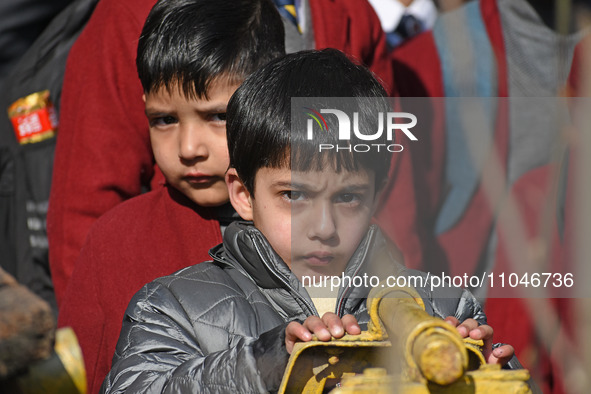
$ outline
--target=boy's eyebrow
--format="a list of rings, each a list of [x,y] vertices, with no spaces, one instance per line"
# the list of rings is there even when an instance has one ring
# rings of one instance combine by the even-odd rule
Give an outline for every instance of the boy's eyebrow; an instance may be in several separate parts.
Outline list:
[[[272,186],[277,187],[285,188],[289,188],[294,187],[294,183],[293,183],[289,181],[278,181],[272,183]]]
[[[164,111],[150,108],[146,108],[145,111],[144,111],[147,117],[159,116],[171,114],[172,113],[168,111]]]
[[[315,191],[322,188],[322,185],[320,188],[314,187],[315,185],[307,183],[289,182],[277,182],[275,185],[283,187],[289,187],[301,190]],[[351,184],[347,185],[339,190],[342,192],[363,191],[369,189],[370,187],[369,183],[363,182],[361,183]]]
[[[356,184],[348,185],[341,190],[345,191],[350,191],[365,190],[370,188],[370,187],[369,183],[358,183],[360,184]]]
[[[227,110],[227,103],[200,103],[198,107],[197,108],[197,112],[202,113],[225,113]]]
[[[195,110],[201,114],[218,113],[225,113],[227,110],[227,103],[212,103],[210,107],[206,104],[201,105]],[[144,111],[147,117],[154,116],[158,116],[170,114],[174,114],[176,111],[169,111],[156,108],[146,107]]]

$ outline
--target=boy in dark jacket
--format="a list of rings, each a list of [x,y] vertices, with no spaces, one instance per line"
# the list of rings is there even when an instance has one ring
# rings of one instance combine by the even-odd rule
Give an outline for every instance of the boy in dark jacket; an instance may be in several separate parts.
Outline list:
[[[150,130],[151,145],[157,164],[164,175],[166,183],[115,207],[95,223],[79,256],[65,297],[60,305],[59,326],[72,326],[78,337],[84,356],[90,393],[96,393],[109,370],[125,310],[132,296],[146,283],[208,258],[209,249],[222,241],[222,232],[237,216],[229,203],[225,174],[229,163],[225,126],[225,113],[229,98],[246,76],[270,60],[284,53],[284,32],[281,17],[271,0],[241,0],[230,2],[214,2],[207,0],[162,0],[155,5],[148,17],[140,38],[137,53],[137,69],[144,91],[145,111]],[[96,176],[101,178],[103,168],[98,166]],[[119,167],[121,163],[113,162],[112,166]]]
[[[134,296],[127,310],[111,371],[102,386],[102,392],[176,393],[181,392],[264,392],[277,390],[289,355],[295,342],[312,340],[312,333],[324,341],[350,334],[359,334],[369,320],[366,303],[369,286],[341,285],[329,312],[301,286],[304,279],[343,275],[351,277],[407,275],[412,273],[392,259],[377,264],[374,257],[387,247],[387,242],[370,222],[388,172],[391,155],[386,131],[371,142],[383,148],[371,153],[355,153],[354,149],[322,150],[328,146],[360,146],[375,133],[379,118],[389,110],[385,91],[368,70],[353,63],[337,50],[299,52],[273,61],[247,79],[229,101],[227,130],[230,164],[226,180],[232,205],[243,218],[254,223],[232,223],[226,230],[223,243],[209,251],[214,261],[192,266],[148,284]],[[489,362],[505,362],[513,355],[510,345],[492,351],[492,332],[478,303],[467,290],[456,289],[445,297],[426,286],[418,288],[428,312],[439,317],[454,316],[450,321],[464,321],[458,329],[462,335],[485,340],[485,354]],[[357,122],[353,122],[351,142],[339,140],[336,130],[344,131],[335,116],[322,117],[320,108],[335,108],[332,100],[317,97],[352,97],[342,105],[358,113]],[[310,97],[300,104],[291,97]]]

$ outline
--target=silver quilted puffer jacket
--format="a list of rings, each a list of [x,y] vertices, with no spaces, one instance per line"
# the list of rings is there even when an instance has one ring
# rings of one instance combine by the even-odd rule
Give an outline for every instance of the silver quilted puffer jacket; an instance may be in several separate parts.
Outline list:
[[[224,243],[209,251],[213,261],[194,265],[145,285],[132,299],[127,309],[111,370],[100,391],[109,393],[258,393],[277,390],[288,357],[284,343],[286,325],[293,320],[303,320],[317,312],[308,294],[286,265],[272,249],[262,234],[248,223],[233,223],[225,230]],[[428,312],[436,317],[455,316],[461,321],[471,317],[485,325],[486,320],[479,303],[467,290],[455,289],[445,294],[433,293],[426,288],[418,288]],[[420,272],[407,270],[393,260],[388,263],[370,264],[375,251],[383,251],[387,244],[377,227],[371,227],[352,258],[345,273],[350,276],[367,274],[376,275],[426,275]],[[354,314],[362,327],[369,321],[364,298],[370,290],[365,288],[343,287],[338,294],[337,311],[339,315]]]

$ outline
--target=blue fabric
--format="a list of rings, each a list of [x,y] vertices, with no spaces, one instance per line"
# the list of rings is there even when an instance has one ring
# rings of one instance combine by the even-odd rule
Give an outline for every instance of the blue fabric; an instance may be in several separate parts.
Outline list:
[[[441,65],[445,96],[446,150],[445,174],[449,190],[435,224],[435,233],[438,235],[450,229],[460,220],[477,188],[481,175],[477,161],[478,155],[491,146],[494,130],[494,115],[496,111],[496,100],[490,98],[497,96],[497,82],[495,57],[480,10],[480,1],[473,1],[453,12],[449,13],[438,19],[433,29],[433,34]],[[478,123],[467,126],[463,115],[473,115],[468,112],[475,108],[484,115]],[[468,133],[478,133],[474,138],[478,148],[471,152],[466,137]],[[482,97],[485,99],[459,99],[463,97]]]

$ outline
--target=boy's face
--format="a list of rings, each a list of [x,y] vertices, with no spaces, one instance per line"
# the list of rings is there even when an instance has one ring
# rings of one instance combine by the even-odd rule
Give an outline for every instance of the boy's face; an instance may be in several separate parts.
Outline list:
[[[356,172],[342,171],[338,174],[328,166],[326,170],[320,171],[299,172],[288,169],[261,168],[256,175],[254,196],[251,200],[254,225],[263,233],[274,249],[300,280],[304,276],[339,275],[343,272],[351,257],[367,231],[376,205],[375,184],[375,175],[364,170]]]
[[[228,194],[224,176],[229,164],[229,160],[226,137],[226,111],[227,103],[238,86],[214,80],[208,91],[209,100],[188,98],[175,87],[169,91],[163,88],[145,95],[145,106],[150,128],[151,143],[156,162],[170,185],[180,191],[196,204],[203,206],[218,206],[228,201]]]

